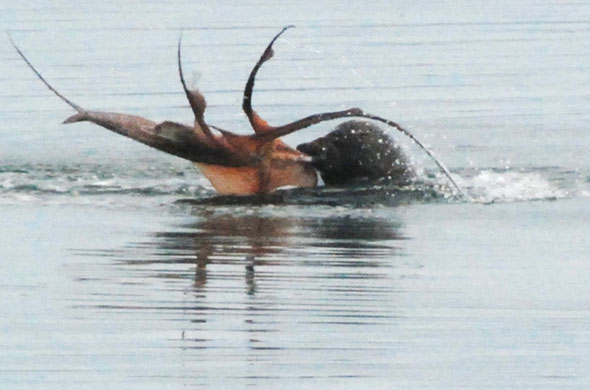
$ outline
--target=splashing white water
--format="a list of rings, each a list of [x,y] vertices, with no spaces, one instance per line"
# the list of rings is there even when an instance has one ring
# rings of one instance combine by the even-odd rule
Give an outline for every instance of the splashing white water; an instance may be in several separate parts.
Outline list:
[[[508,202],[542,200],[553,200],[567,197],[571,195],[569,191],[560,187],[549,179],[538,172],[497,172],[489,170],[484,170],[469,178],[461,178],[462,185],[466,188],[469,193],[482,200],[488,202]]]

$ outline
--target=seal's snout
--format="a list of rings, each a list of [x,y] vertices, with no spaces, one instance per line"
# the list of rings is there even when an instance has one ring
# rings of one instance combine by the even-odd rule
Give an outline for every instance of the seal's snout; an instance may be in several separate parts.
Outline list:
[[[304,143],[297,146],[297,150],[312,157],[317,155],[319,153],[319,149],[318,145],[314,142],[309,142],[311,143]]]
[[[304,143],[297,146],[297,150],[305,154],[311,158],[311,162],[315,168],[321,171],[324,170],[327,163],[330,159],[328,151],[324,144],[324,138],[320,138],[308,143]]]

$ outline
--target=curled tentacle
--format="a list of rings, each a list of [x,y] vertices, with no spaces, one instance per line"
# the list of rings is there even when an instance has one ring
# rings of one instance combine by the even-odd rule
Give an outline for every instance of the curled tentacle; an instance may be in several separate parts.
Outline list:
[[[253,68],[250,74],[245,87],[242,107],[250,122],[253,128],[256,133],[261,133],[271,130],[273,128],[252,109],[252,95],[256,76],[259,69],[264,63],[272,58],[274,54],[272,47],[274,43],[287,29],[296,27],[292,25],[287,25],[277,34],[276,34],[268,45],[258,61]]]

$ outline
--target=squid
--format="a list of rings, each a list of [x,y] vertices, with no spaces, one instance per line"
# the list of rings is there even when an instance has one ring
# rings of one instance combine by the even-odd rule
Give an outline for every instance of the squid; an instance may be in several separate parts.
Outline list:
[[[311,157],[287,145],[280,138],[286,135],[325,121],[347,118],[361,118],[383,123],[409,137],[430,156],[460,194],[464,194],[447,169],[421,142],[408,131],[395,122],[366,112],[356,107],[338,111],[317,113],[284,125],[272,126],[252,108],[252,97],[256,76],[261,66],[274,56],[273,45],[284,32],[294,26],[287,26],[274,36],[251,71],[244,89],[242,108],[254,132],[247,135],[236,134],[207,123],[204,116],[207,104],[203,94],[197,89],[188,89],[183,74],[181,52],[182,33],[179,39],[177,50],[178,72],[182,88],[194,115],[194,124],[190,126],[172,121],[156,122],[139,116],[112,112],[88,110],[68,99],[52,86],[31,63],[9,35],[10,41],[18,54],[49,90],[77,112],[65,120],[64,124],[89,122],[164,152],[190,161],[195,164],[219,194],[246,195],[267,193],[283,187],[315,187],[318,183],[317,172],[311,162]]]

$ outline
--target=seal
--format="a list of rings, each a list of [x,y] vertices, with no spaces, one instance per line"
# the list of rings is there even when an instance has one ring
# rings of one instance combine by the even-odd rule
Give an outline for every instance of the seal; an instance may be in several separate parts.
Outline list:
[[[394,142],[391,136],[378,126],[370,122],[357,120],[351,120],[338,125],[332,132],[311,142],[298,145],[296,149],[312,158],[312,164],[319,172],[322,179],[326,185],[348,185],[363,182],[385,181],[389,184],[401,186],[408,185],[416,178],[416,174],[400,146]]]

